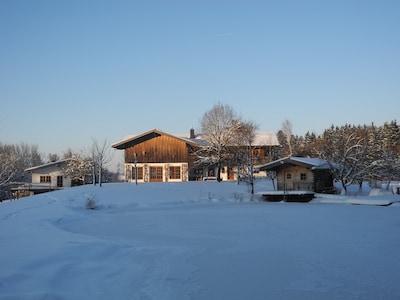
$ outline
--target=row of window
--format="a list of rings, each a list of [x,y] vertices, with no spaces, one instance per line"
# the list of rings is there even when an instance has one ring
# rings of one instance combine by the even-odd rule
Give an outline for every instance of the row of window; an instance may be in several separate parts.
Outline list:
[[[40,183],[51,183],[51,176],[40,176]]]
[[[181,167],[177,166],[170,166],[169,169],[169,178],[172,179],[181,179]],[[159,178],[157,179],[162,179],[162,175],[163,169],[162,167],[150,167],[150,177],[154,179]],[[138,180],[143,180],[144,178],[144,172],[143,167],[136,167],[136,172],[134,166],[132,169],[132,179],[136,179],[136,174]],[[50,176],[42,176],[41,177],[41,182],[50,182],[51,180]],[[307,178],[306,173],[301,173],[300,176],[300,180],[305,181]],[[286,179],[292,179],[292,175],[293,174],[290,173],[286,174]],[[50,181],[42,181],[42,177],[43,177],[43,180],[48,180]]]
[[[51,176],[47,175],[42,175],[44,176],[40,176],[40,183],[51,183],[52,179],[51,181]],[[57,187],[63,187],[63,176],[57,176]]]
[[[181,167],[177,166],[170,166],[169,169],[169,178],[172,179],[181,179]],[[150,167],[150,177],[154,179],[162,179],[162,167]],[[134,166],[132,169],[132,179],[136,179],[136,174],[138,180],[143,180],[144,178],[144,174],[143,167],[136,167],[136,172]]]
[[[307,179],[306,174],[307,173],[301,173],[300,176],[300,180],[305,180]],[[286,173],[286,179],[292,179],[292,174],[288,173],[287,175]]]

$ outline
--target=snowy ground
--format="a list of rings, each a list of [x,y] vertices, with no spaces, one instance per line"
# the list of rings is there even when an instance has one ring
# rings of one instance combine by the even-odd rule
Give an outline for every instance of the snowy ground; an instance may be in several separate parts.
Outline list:
[[[190,182],[185,183],[129,184],[109,184],[102,187],[84,186],[27,198],[21,200],[0,204],[0,299],[326,299],[400,299],[400,287],[398,283],[400,274],[400,214],[399,195],[366,197],[321,196],[309,203],[268,203],[249,198],[246,186],[228,182]],[[97,209],[91,210],[85,208],[87,199],[97,200]],[[256,184],[258,191],[267,188]],[[393,202],[390,206],[375,206]]]

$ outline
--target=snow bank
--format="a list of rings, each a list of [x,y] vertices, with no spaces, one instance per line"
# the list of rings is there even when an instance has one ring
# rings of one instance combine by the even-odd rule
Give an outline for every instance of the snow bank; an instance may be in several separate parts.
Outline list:
[[[325,195],[309,203],[266,203],[249,196],[247,186],[228,182],[198,182],[191,183],[123,184],[107,184],[102,187],[85,186],[36,196],[0,205],[0,236],[1,240],[0,273],[0,299],[280,299],[400,299],[400,289],[395,275],[400,273],[400,261],[396,259],[400,243],[398,236],[400,225],[398,221],[399,206],[384,207],[349,205],[349,198]],[[87,199],[96,199],[96,210],[85,209]],[[256,186],[256,191],[265,190],[264,183]]]

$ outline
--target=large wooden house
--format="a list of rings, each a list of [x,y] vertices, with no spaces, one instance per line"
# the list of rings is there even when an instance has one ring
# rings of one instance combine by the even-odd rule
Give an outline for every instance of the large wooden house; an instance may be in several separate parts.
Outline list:
[[[287,157],[285,158],[279,159],[263,165],[259,167],[260,171],[271,171],[275,172],[277,181],[277,189],[281,191],[311,191],[319,193],[329,192],[333,192],[333,179],[328,162],[324,160],[317,158],[293,157]]]
[[[112,145],[113,148],[117,149],[124,150],[125,172],[125,180],[129,182],[135,181],[144,182],[189,181],[189,169],[193,169],[196,157],[195,152],[199,148],[199,144],[189,139],[185,139],[171,135],[156,129],[131,137],[125,139]]]
[[[188,136],[174,135],[169,134],[157,129],[153,129],[144,133],[126,138],[112,145],[114,149],[124,150],[125,181],[130,182],[178,182],[182,181],[211,179],[215,177],[217,168],[213,165],[196,165],[197,155],[197,151],[208,144],[200,136],[196,136],[192,128]],[[264,147],[258,146],[253,148],[257,153],[257,157],[267,159],[269,162],[270,147],[279,145],[275,134],[264,134],[257,135],[257,143],[262,143]],[[223,180],[231,180],[235,179],[235,171],[230,166],[223,166],[222,173]]]

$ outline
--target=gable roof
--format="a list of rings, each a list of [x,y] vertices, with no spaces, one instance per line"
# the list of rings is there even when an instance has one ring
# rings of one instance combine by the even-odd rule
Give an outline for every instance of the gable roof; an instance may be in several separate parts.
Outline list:
[[[271,132],[264,132],[260,133],[256,133],[255,136],[253,143],[252,141],[252,146],[256,146],[254,147],[261,146],[278,146],[280,145],[277,137],[275,133]],[[202,134],[197,134],[195,138],[191,139],[186,135],[177,135],[180,137],[184,139],[196,142],[197,144],[201,146],[206,146],[210,144],[204,139]]]
[[[282,166],[287,165],[293,165],[302,167],[307,168],[312,170],[321,169],[330,169],[330,167],[329,163],[325,160],[318,158],[295,157],[290,156],[285,158],[279,159],[263,165],[258,168],[262,171],[265,171],[278,169]]]
[[[66,163],[69,159],[63,159],[56,161],[47,163],[40,165],[32,167],[25,169],[25,172],[29,172],[40,169],[45,168],[56,165],[58,165]]]
[[[112,147],[118,149],[125,149],[141,143],[143,142],[162,135],[171,137],[182,141],[188,144],[195,146],[199,146],[199,144],[195,142],[195,139],[187,139],[176,136],[169,134],[157,129],[153,129],[138,135],[127,137],[121,141],[116,143],[112,144]]]
[[[180,137],[180,138],[187,141],[192,142],[198,145],[199,146],[210,146],[210,143],[203,139],[199,136],[198,136],[194,138],[189,138],[181,136]]]
[[[255,138],[253,142],[253,146],[278,146],[280,145],[277,137],[275,133],[271,132],[264,132],[260,133],[256,133]]]
[[[126,137],[122,140],[113,144],[112,143],[112,147],[118,149],[125,149],[136,145],[143,142],[159,136],[163,135],[178,139],[183,141],[193,146],[207,146],[210,144],[205,140],[203,139],[201,134],[195,136],[195,138],[191,138],[186,135],[174,135],[166,133],[158,129],[153,129],[148,131],[141,134]],[[275,133],[271,132],[267,132],[263,133],[257,133],[253,142],[253,146],[278,146],[279,142]]]

